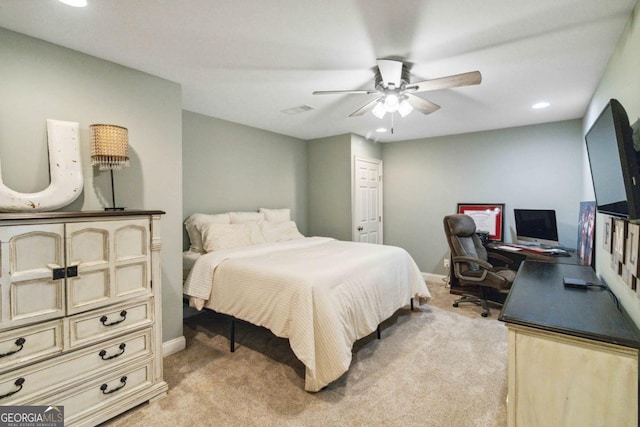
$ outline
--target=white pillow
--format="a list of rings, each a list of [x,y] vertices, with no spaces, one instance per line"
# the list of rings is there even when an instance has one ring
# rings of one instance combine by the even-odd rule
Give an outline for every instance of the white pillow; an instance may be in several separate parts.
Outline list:
[[[298,230],[295,221],[288,221],[279,223],[275,223],[270,221],[264,221],[260,224],[262,233],[266,242],[274,242],[285,241],[303,238],[305,237]]]
[[[240,224],[250,222],[257,222],[265,219],[264,213],[259,212],[231,212],[229,213],[231,224]]]
[[[203,247],[206,252],[210,252],[223,249],[229,249],[248,246],[260,243],[265,243],[257,223],[253,222],[241,224],[220,224],[212,223],[205,226],[202,235]]]
[[[265,220],[270,221],[274,223],[279,223],[286,222],[291,220],[290,213],[290,209],[286,208],[280,209],[272,209],[260,208],[259,211],[264,214]]]
[[[230,224],[231,222],[229,214],[225,213],[221,214],[205,214],[195,213],[188,217],[184,222],[190,241],[190,251],[202,253],[204,252],[202,241],[202,233],[205,226],[211,223],[226,224]]]

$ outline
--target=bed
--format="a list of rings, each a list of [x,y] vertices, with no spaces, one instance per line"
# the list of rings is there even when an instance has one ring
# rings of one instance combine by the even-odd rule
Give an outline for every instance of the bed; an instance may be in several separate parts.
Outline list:
[[[243,218],[243,222],[213,223],[198,227],[199,237],[193,236],[187,225],[192,245],[185,255],[185,265],[192,265],[184,284],[184,293],[191,305],[200,310],[205,308],[270,329],[276,336],[288,339],[293,352],[305,366],[305,390],[312,392],[319,391],[347,371],[351,362],[353,342],[376,331],[380,323],[414,300],[424,304],[431,296],[416,264],[406,251],[398,247],[341,241],[325,237],[303,237],[281,209],[276,211],[282,215],[275,222],[273,215]]]

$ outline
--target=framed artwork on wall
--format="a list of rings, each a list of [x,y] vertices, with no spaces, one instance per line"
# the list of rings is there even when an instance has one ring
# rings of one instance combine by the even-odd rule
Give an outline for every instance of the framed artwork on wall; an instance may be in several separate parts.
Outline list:
[[[633,286],[633,276],[630,271],[626,266],[622,266],[621,275],[621,277],[624,283],[630,288]]]
[[[613,270],[620,274],[622,273],[621,267],[625,261],[625,256],[627,228],[627,221],[620,219],[614,219],[614,238],[613,245],[612,264]]]
[[[612,217],[611,222],[611,251],[610,264],[610,268],[617,273],[618,273],[618,265],[615,254],[616,240],[617,236],[615,226],[616,228],[616,222]]]
[[[629,223],[627,227],[627,245],[625,257],[625,264],[633,276],[638,276],[638,257],[640,238],[639,240],[640,229],[640,225],[636,224]]]
[[[603,249],[608,253],[612,253],[613,229],[613,218],[610,216],[604,216],[603,236],[602,234]]]
[[[504,220],[504,203],[458,203],[457,208],[457,213],[469,215],[474,219],[477,231],[488,232],[488,239],[492,241],[503,242]]]

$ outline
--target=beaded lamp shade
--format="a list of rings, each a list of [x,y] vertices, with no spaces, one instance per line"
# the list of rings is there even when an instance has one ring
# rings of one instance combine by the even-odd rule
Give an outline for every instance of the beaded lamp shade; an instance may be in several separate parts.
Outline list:
[[[98,166],[101,171],[109,170],[111,181],[112,207],[105,208],[105,210],[124,210],[124,207],[116,207],[114,185],[113,170],[120,170],[125,166],[129,166],[128,145],[128,132],[127,128],[115,125],[103,124],[93,124],[89,126],[90,132],[91,156],[92,166]]]
[[[103,124],[91,124],[90,128],[91,158],[93,166],[99,166],[99,170],[118,170],[125,166],[129,166],[128,145],[128,132],[127,128],[115,125]]]

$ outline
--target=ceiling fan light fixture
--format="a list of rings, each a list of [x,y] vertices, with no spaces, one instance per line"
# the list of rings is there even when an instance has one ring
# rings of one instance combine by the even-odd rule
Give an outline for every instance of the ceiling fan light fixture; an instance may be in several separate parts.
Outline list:
[[[393,122],[393,113],[398,112],[403,118],[411,113],[414,109],[422,114],[430,114],[440,109],[440,106],[424,98],[414,95],[418,93],[481,84],[482,76],[479,71],[474,71],[430,79],[411,83],[411,76],[408,65],[399,60],[385,59],[377,59],[377,70],[374,77],[374,90],[338,90],[312,91],[313,95],[319,95],[330,94],[335,95],[354,94],[377,95],[378,97],[369,101],[349,115],[349,117],[359,117],[371,112],[378,118],[382,119],[387,113],[391,113]]]
[[[384,105],[385,108],[387,112],[391,112],[392,113],[398,110],[399,105],[400,103],[397,95],[393,94],[389,94],[385,96]]]
[[[378,101],[372,111],[372,112],[377,118],[382,119],[386,113],[387,111],[384,102],[380,101]]]
[[[398,111],[401,116],[401,117],[405,117],[413,111],[413,108],[409,102],[405,99],[403,99],[398,106]]]

